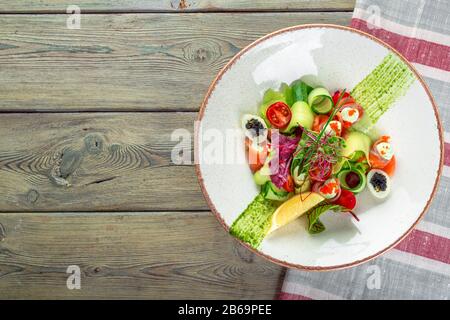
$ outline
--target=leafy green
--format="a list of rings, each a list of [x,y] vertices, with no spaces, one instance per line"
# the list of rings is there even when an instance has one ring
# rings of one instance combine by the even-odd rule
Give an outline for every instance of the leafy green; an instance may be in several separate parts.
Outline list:
[[[280,87],[280,91],[284,96],[286,104],[290,107],[294,104],[294,100],[292,88],[287,84],[286,83],[282,83]]]
[[[264,93],[263,99],[263,103],[275,102],[276,101],[281,101],[285,102],[285,96],[283,93],[270,88]]]
[[[291,85],[293,98],[293,102],[301,101],[308,102],[308,97],[309,93],[313,90],[313,88],[302,81],[301,80],[297,80],[291,83]]]
[[[326,205],[321,205],[317,206],[309,211],[307,214],[309,224],[308,227],[308,232],[312,234],[316,234],[322,232],[326,229],[322,222],[318,218],[324,213],[331,210],[335,212],[349,211],[344,207],[339,205],[329,204],[324,204]]]
[[[339,171],[348,171],[346,170],[353,171],[358,171],[362,173],[362,174],[366,174],[366,173],[370,167],[367,160],[359,161],[355,161],[350,159],[344,159]]]
[[[255,198],[233,223],[230,229],[230,233],[255,248],[258,248],[260,244],[266,235],[270,227],[272,216],[279,204],[275,202],[264,198],[263,194],[259,193]]]

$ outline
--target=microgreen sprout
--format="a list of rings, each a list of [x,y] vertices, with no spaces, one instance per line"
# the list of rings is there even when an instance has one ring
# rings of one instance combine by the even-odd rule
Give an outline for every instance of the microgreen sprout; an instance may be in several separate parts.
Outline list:
[[[298,150],[293,154],[292,168],[299,166],[298,173],[313,171],[317,172],[318,179],[322,179],[329,175],[333,165],[339,162],[341,157],[340,151],[345,145],[344,139],[338,136],[333,135],[331,130],[326,130],[328,125],[341,109],[340,103],[346,91],[344,88],[341,93],[327,121],[319,133],[303,128],[303,134],[305,139],[300,139]],[[301,189],[306,181],[305,179],[300,187]]]

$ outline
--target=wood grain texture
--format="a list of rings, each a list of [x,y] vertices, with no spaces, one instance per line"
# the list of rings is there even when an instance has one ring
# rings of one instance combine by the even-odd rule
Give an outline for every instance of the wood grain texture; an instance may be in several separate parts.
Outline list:
[[[36,213],[10,214],[0,213],[0,222],[6,231],[6,237],[0,243],[0,299],[22,298],[45,299],[80,298],[88,299],[121,298],[149,299],[272,299],[278,291],[283,272],[282,268],[254,255],[230,237],[209,212],[173,212],[169,213],[77,214],[46,214]],[[68,290],[66,286],[67,277],[66,270],[69,265],[78,265],[81,270],[81,290]]]
[[[272,299],[278,292],[285,269],[259,258],[241,246],[226,233],[209,211],[200,191],[193,165],[175,166],[170,159],[172,147],[178,142],[170,140],[173,129],[184,128],[192,132],[197,110],[210,83],[222,66],[243,47],[263,35],[281,28],[304,23],[331,23],[348,25],[355,0],[309,0],[305,1],[229,0],[80,0],[76,2],[87,15],[82,15],[80,30],[66,28],[67,15],[46,13],[63,13],[73,2],[68,0],[16,1],[0,0],[0,187],[0,299],[128,298],[147,299],[242,299]],[[81,290],[66,289],[67,266],[80,265],[82,273]],[[98,12],[128,12],[132,14],[92,14]],[[44,111],[53,113],[13,113]],[[163,111],[147,113],[131,111]],[[114,111],[109,113],[85,111]],[[135,14],[130,12],[156,12]]]
[[[50,0],[42,1],[24,0],[18,1],[4,0],[0,0],[0,12],[66,12],[67,7],[76,3],[83,11],[96,12],[96,11],[107,12],[124,12],[143,11],[156,12],[160,11],[179,12],[237,11],[284,11],[288,10],[293,11],[318,10],[326,11],[335,10],[352,10],[354,6],[355,0],[291,0],[287,1],[269,0],[117,0],[113,1],[99,0],[79,0],[75,2],[68,0]]]
[[[192,140],[188,139],[181,140],[177,135],[172,139],[172,130],[179,129],[192,134],[196,113],[57,113],[35,114],[31,113],[15,114],[0,114],[0,211],[99,211],[118,210],[122,211],[149,210],[204,210],[208,208],[202,196],[193,166],[175,166],[171,161],[171,153],[174,146],[192,148]]]
[[[0,97],[0,111],[75,111],[79,110],[120,111],[152,110],[161,111],[194,111],[198,109],[209,85],[222,66],[241,49],[256,39],[268,33],[281,28],[306,23],[331,23],[348,25],[352,13],[250,13],[246,14],[228,13],[192,13],[188,14],[126,14],[104,15],[91,14],[82,16],[80,30],[66,29],[66,15],[0,15]]]

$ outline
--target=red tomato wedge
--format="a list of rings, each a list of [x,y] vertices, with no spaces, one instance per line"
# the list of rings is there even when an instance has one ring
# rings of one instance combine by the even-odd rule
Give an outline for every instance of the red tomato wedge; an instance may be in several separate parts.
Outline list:
[[[340,101],[339,102],[339,107],[348,106],[358,105],[354,99],[348,92],[345,92]],[[340,96],[342,92],[343,91],[339,90],[335,92],[332,98],[334,104],[336,105]]]
[[[288,105],[283,102],[277,102],[271,105],[270,105],[266,112],[266,116],[268,120],[272,126],[279,129],[283,129],[287,127],[292,117],[292,114],[290,109]]]
[[[247,151],[249,167],[253,173],[259,170],[264,164],[268,155],[268,147],[266,143],[265,143],[261,145],[255,144],[250,141],[250,139],[246,138],[245,142]]]
[[[342,106],[342,102],[346,102],[346,103],[351,101],[354,102],[353,98],[352,98],[348,92],[345,92],[342,98],[341,99],[340,103]],[[337,90],[333,95],[332,99],[334,104],[335,105],[336,105],[340,96],[342,92],[341,90]]]
[[[328,120],[328,116],[326,115],[318,115],[314,117],[314,120],[312,130],[316,132],[320,132],[321,128],[326,122]]]
[[[352,210],[355,208],[356,204],[356,198],[354,194],[350,191],[345,189],[341,189],[341,191],[340,195],[337,199],[332,202],[335,204],[340,205],[348,209],[348,210]]]
[[[289,192],[294,192],[295,190],[294,182],[292,177],[293,176],[289,175],[287,181],[284,183],[283,188],[284,189]]]

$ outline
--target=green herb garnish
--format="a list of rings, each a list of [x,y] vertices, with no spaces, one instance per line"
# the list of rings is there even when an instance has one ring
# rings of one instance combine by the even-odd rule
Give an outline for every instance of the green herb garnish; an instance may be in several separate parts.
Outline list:
[[[303,128],[303,133],[298,146],[297,150],[294,154],[291,166],[291,175],[297,167],[298,175],[305,174],[311,169],[317,169],[319,175],[326,176],[332,169],[332,165],[340,161],[340,150],[345,146],[345,142],[343,138],[326,133],[326,128],[340,110],[339,104],[346,91],[345,88],[341,93],[333,110],[327,121],[319,133]],[[306,179],[302,182],[305,183]]]

